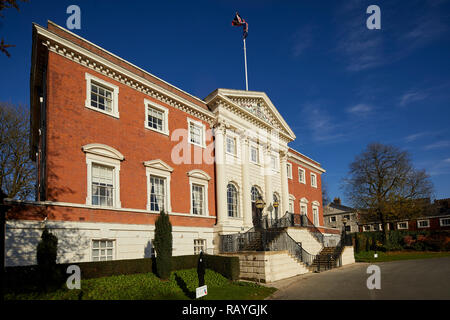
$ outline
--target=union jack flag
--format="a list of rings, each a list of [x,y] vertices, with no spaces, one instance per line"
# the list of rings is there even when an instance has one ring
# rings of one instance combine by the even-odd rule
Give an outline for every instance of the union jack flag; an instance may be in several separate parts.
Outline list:
[[[238,12],[236,12],[236,14],[232,22],[232,26],[243,26],[243,39],[245,39],[247,37],[248,33],[248,23],[242,18],[240,16]]]

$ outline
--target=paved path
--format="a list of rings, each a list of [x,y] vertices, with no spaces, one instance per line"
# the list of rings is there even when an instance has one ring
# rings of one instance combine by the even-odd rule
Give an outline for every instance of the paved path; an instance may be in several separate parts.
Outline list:
[[[450,257],[373,263],[381,268],[381,289],[368,290],[366,283],[370,274],[366,273],[369,263],[358,263],[320,273],[307,274],[275,282],[268,285],[280,289],[267,299],[288,300],[309,300],[313,299],[330,300],[340,299],[349,300],[378,300],[405,299],[409,300],[422,299],[450,299]]]

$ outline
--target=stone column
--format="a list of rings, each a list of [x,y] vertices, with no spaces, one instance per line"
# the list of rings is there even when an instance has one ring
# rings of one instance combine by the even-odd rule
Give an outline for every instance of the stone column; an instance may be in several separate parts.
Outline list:
[[[285,152],[281,152],[280,155],[280,159],[281,181],[281,193],[282,191],[281,200],[281,209],[280,216],[284,216],[285,212],[288,211],[289,207],[289,192],[288,187],[287,166],[287,153]]]
[[[266,209],[273,204],[273,198],[272,181],[273,173],[271,161],[271,149],[270,145],[266,145],[264,148],[264,167],[265,189],[265,204],[266,202],[265,214],[269,214],[269,211]]]
[[[215,151],[216,185],[217,221],[217,225],[222,225],[227,219],[227,188],[225,170],[225,162],[224,143],[225,127],[223,123],[218,123],[214,128],[215,141],[214,144]]]
[[[241,143],[241,160],[242,188],[243,214],[244,228],[251,228],[253,223],[252,220],[251,190],[249,174],[249,141],[247,136],[241,135],[240,139]]]

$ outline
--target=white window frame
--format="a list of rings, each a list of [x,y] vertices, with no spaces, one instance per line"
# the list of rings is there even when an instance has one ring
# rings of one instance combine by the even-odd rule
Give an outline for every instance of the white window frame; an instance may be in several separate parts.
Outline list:
[[[270,166],[273,171],[278,172],[280,167],[279,162],[279,158],[277,154],[273,154],[273,152],[270,156],[271,165]]]
[[[108,261],[112,261],[117,260],[117,255],[116,257],[117,252],[116,247],[117,247],[117,243],[116,239],[104,238],[92,238],[90,242],[90,253],[89,251],[90,261],[93,262],[101,262],[101,260],[94,261],[93,258],[94,258],[93,254],[93,250],[95,249],[93,245],[94,243],[94,241],[112,241],[113,244],[112,251],[113,249],[112,260],[105,260]]]
[[[306,198],[302,198],[300,201],[300,213],[302,216],[302,207],[304,207],[306,209],[304,215],[308,216],[308,200]]]
[[[443,227],[450,226],[450,223],[448,224],[444,224],[443,222],[444,220],[448,220],[450,221],[450,217],[445,217],[447,218],[440,218],[440,226]]]
[[[332,223],[337,222],[337,220],[336,216],[330,216],[329,218],[329,222]],[[334,221],[332,221],[332,218],[334,218]]]
[[[250,148],[249,149],[250,153],[249,156],[250,162],[259,165],[260,163],[260,149],[257,144],[250,144]],[[256,149],[256,154],[257,158],[256,161],[253,161],[252,158],[252,149]]]
[[[371,226],[369,225],[363,225],[363,232],[370,232],[371,230]]]
[[[300,167],[299,166],[298,171],[299,177],[299,182],[305,184],[306,184],[306,170]],[[300,173],[301,170],[303,172],[303,179],[300,179],[302,176]]]
[[[103,80],[89,73],[85,73],[86,85],[86,94],[85,107],[92,110],[117,118],[119,118],[118,99],[119,91],[119,87]],[[102,86],[111,91],[112,91],[112,111],[110,112],[105,111],[91,106],[91,82],[94,82],[101,86]]]
[[[310,175],[311,181],[311,185],[312,187],[317,188],[317,174],[311,172]],[[313,176],[315,179],[314,178],[315,182],[314,184],[313,182]]]
[[[397,225],[397,229],[400,230],[405,230],[409,229],[409,226],[408,221],[401,221],[403,222],[398,222]],[[406,223],[406,228],[401,228],[400,225],[401,224],[403,223]]]
[[[292,179],[291,180],[293,179],[292,168],[292,164],[290,163],[286,163],[287,169],[287,175],[288,179]]]
[[[203,216],[209,216],[208,195],[209,195],[208,188],[209,182],[211,178],[207,173],[203,171],[198,169],[193,169],[195,170],[192,170],[187,173],[189,177],[190,197],[190,214],[194,216],[199,216],[201,215],[194,214],[193,211],[193,201],[192,188],[194,184],[198,185],[203,186],[204,190],[204,212]]]
[[[227,184],[226,191],[225,189],[226,195],[227,213],[227,218],[230,219],[242,219],[240,209],[240,190],[237,184],[231,181],[230,180]],[[231,216],[229,215],[228,206],[228,186],[229,184],[233,185],[236,190],[236,216]]]
[[[197,146],[204,148],[206,148],[206,127],[202,122],[189,118],[187,118],[188,128],[188,143]],[[201,133],[202,135],[201,140],[201,144],[197,144],[197,143],[191,141],[191,132],[190,130],[191,124],[200,128],[201,128]]]
[[[312,206],[313,219],[313,224],[316,226],[320,226],[320,213],[319,206],[314,204]],[[314,213],[316,209],[317,211],[317,224],[318,225],[314,224],[315,221],[314,220],[315,214]]]
[[[165,184],[164,188],[165,196],[165,200],[164,209],[166,214],[170,214],[172,212],[171,201],[171,194],[170,190],[171,186],[171,174],[174,169],[159,159],[154,160],[143,162],[146,170],[147,188],[147,211],[154,213],[159,213],[158,211],[154,211],[150,210],[150,204],[151,198],[150,194],[151,190],[150,176],[153,176],[165,179]]]
[[[225,149],[227,154],[237,157],[237,141],[237,137],[227,134],[225,140]],[[234,151],[232,152],[231,153],[228,149],[228,141],[229,139],[233,141],[234,141]]]
[[[294,213],[295,211],[295,197],[293,195],[289,194],[289,202],[288,209],[292,204],[292,211],[289,210],[290,213]]]
[[[86,205],[104,208],[121,208],[120,193],[120,163],[124,158],[122,154],[113,148],[102,144],[90,144],[82,147],[82,150],[86,153],[87,175],[87,188]],[[113,183],[114,187],[113,200],[113,206],[104,206],[92,205],[92,164],[96,164],[113,168]]]
[[[161,105],[147,99],[144,99],[145,115],[144,127],[147,129],[163,134],[168,136],[169,134],[169,125],[168,116],[169,112],[168,108],[165,107]],[[151,108],[159,111],[163,113],[164,114],[163,125],[164,130],[159,130],[152,127],[148,126],[148,122],[149,108]]]
[[[200,252],[199,250],[196,254],[196,248],[201,247],[203,248],[202,252],[206,253],[207,251],[207,240],[205,239],[194,239],[194,255],[200,254]],[[200,244],[196,243],[197,241],[201,241],[202,243]]]
[[[424,219],[422,220],[418,220],[417,223],[417,227],[420,228],[430,228],[430,220],[428,219]],[[425,222],[428,224],[425,226],[420,226],[420,222]]]

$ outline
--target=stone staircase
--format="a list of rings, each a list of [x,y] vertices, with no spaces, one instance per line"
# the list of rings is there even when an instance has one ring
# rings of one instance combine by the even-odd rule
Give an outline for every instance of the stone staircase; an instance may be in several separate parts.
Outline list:
[[[336,247],[324,247],[316,257],[313,262],[311,266],[308,266],[308,269],[312,272],[319,272],[332,269],[338,267],[338,261],[340,254],[342,250]]]
[[[306,266],[295,258],[287,251],[257,251],[253,252],[249,252],[229,253],[228,255],[238,256],[240,265],[240,278],[243,279],[268,283],[279,280],[310,272]]]

